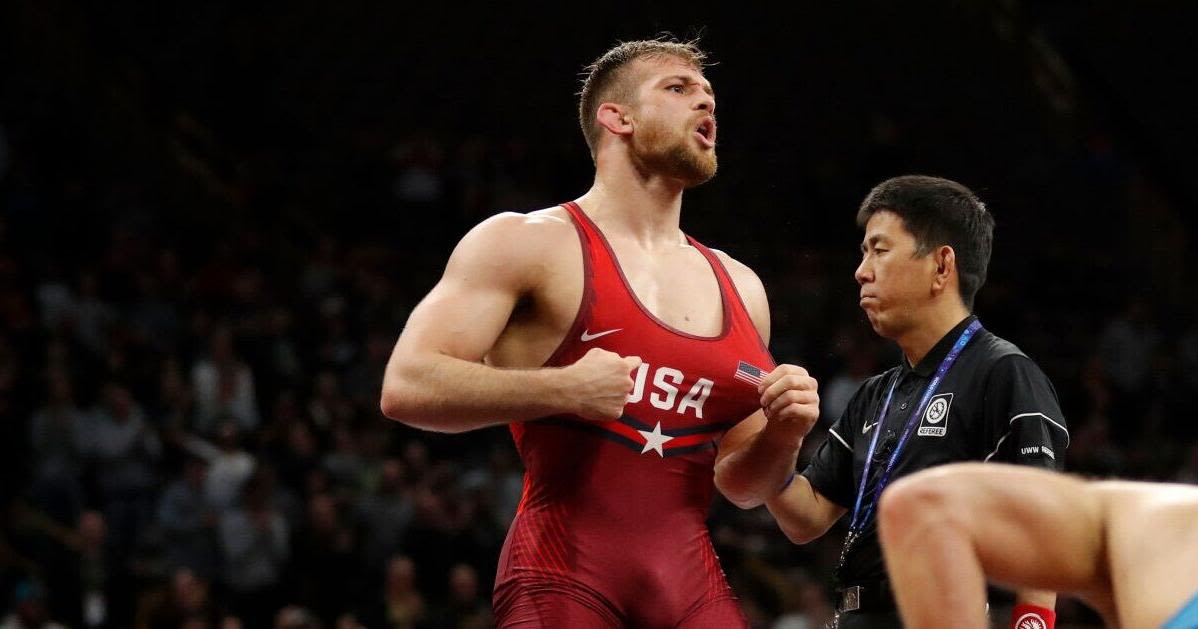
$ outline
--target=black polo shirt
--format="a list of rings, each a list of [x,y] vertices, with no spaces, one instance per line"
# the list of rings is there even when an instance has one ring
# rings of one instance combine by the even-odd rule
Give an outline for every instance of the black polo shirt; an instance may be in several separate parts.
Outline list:
[[[1014,345],[982,329],[974,335],[948,371],[901,452],[888,482],[932,466],[963,461],[995,461],[1062,470],[1069,435],[1054,387],[1039,367]],[[878,477],[935,372],[964,329],[977,317],[969,316],[941,339],[914,369],[903,363],[866,381],[854,395],[803,473],[820,494],[849,510],[846,518],[851,517],[873,430],[881,430],[862,508],[872,500]],[[876,533],[876,505],[860,539],[854,544],[839,575],[842,587],[885,577],[884,563]],[[895,378],[899,379],[886,417],[875,426],[888,389]]]

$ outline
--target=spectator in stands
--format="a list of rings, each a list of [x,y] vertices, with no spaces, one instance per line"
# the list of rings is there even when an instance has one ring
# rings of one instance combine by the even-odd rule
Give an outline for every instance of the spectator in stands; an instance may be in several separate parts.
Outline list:
[[[210,339],[208,356],[196,363],[192,370],[192,383],[196,407],[195,428],[200,434],[211,435],[222,420],[232,420],[241,431],[253,431],[260,421],[252,372],[248,366],[238,358],[234,350],[232,332],[226,327],[220,326],[213,331]]]

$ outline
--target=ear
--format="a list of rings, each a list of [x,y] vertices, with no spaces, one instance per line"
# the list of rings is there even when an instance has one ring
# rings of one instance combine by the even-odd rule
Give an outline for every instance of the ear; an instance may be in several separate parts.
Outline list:
[[[613,134],[621,136],[631,135],[633,131],[633,120],[627,108],[622,105],[615,103],[605,102],[600,105],[596,113],[596,122]]]
[[[951,246],[947,245],[942,245],[935,250],[932,254],[935,265],[933,280],[933,288],[938,291],[943,290],[949,287],[953,279],[957,274],[955,252]]]

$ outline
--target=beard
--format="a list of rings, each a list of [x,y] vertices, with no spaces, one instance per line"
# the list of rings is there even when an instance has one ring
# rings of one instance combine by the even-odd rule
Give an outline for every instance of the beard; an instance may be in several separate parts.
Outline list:
[[[640,127],[640,133],[633,136],[632,149],[634,160],[645,170],[654,174],[682,181],[685,188],[695,187],[711,179],[717,173],[718,163],[714,148],[704,150],[697,146],[691,135],[691,130],[679,131],[668,127],[658,120],[650,120]]]

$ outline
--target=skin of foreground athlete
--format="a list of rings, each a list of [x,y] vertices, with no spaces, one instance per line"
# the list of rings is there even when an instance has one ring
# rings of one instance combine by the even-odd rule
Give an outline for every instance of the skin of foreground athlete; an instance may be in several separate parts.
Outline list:
[[[580,106],[580,122],[596,167],[594,186],[576,201],[527,214],[503,213],[481,222],[458,243],[438,284],[410,315],[384,375],[381,405],[384,415],[424,430],[456,432],[507,424],[526,468],[524,493],[499,560],[493,603],[498,627],[743,627],[747,624],[715,554],[705,522],[715,486],[739,507],[760,505],[788,480],[803,437],[818,416],[817,383],[800,366],[775,366],[767,349],[770,313],[762,283],[749,268],[692,240],[679,229],[683,191],[709,180],[716,173],[715,93],[703,73],[704,53],[692,43],[657,40],[620,43],[587,68]]]
[[[1198,488],[1189,485],[1118,481],[1086,481],[1064,474],[1001,464],[960,463],[925,470],[899,480],[884,492],[880,506],[879,522],[882,547],[903,621],[911,629],[950,627],[972,629],[987,627],[984,611],[986,579],[1010,587],[1031,587],[1073,593],[1100,612],[1110,627],[1195,629],[1198,619]]]

